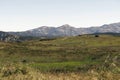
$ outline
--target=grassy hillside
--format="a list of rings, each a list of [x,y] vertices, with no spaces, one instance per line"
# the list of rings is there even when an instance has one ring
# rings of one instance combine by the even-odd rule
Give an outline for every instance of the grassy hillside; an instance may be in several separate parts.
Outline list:
[[[15,43],[8,43],[0,42],[0,79],[5,80],[54,80],[52,79],[59,80],[108,80],[119,80],[120,78],[120,38],[119,36],[107,35],[99,35],[99,37],[95,37],[94,35],[83,35],[81,36],[69,37],[65,37],[61,38],[46,40],[48,39],[40,40],[34,40],[22,42]]]

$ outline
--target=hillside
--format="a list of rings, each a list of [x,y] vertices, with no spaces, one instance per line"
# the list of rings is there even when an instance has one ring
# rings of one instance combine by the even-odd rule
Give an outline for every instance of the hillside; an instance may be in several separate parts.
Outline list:
[[[99,80],[119,80],[120,78],[120,38],[119,36],[109,35],[101,34],[103,35],[99,35],[99,37],[95,37],[95,35],[86,35],[70,37],[66,37],[53,39],[49,39],[37,40],[39,39],[17,43],[8,43],[0,42],[0,64],[1,62],[0,68],[0,72],[1,78],[8,80],[13,80],[15,75],[16,76],[16,80],[23,80],[28,79],[35,80],[39,79],[44,80],[51,80],[49,79],[57,80],[61,80],[65,79],[72,80]]]
[[[9,34],[6,32],[4,32],[0,31],[0,41],[9,42],[14,42],[19,40],[19,37],[14,35]]]

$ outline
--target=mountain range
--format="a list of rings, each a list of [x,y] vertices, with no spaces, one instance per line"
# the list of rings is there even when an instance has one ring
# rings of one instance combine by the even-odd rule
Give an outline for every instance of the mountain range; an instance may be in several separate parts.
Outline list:
[[[31,36],[38,37],[45,36],[50,37],[65,36],[73,36],[85,34],[101,33],[105,33],[109,32],[114,33],[120,33],[120,21],[119,23],[107,24],[100,26],[95,27],[83,28],[76,28],[67,24],[60,26],[56,28],[57,27],[52,27],[44,26],[30,30],[25,31],[21,32],[8,32],[11,34],[21,36]]]
[[[7,35],[9,35],[7,34],[12,35],[12,39],[15,38],[16,41],[16,37],[16,36],[29,37],[29,36],[32,37],[58,37],[69,36],[73,36],[85,34],[89,34],[100,33],[120,33],[120,22],[116,23],[108,24],[101,25],[103,26],[98,26],[86,28],[76,28],[67,24],[57,27],[54,27],[44,26],[29,30],[20,32],[4,32],[0,33],[0,36],[1,41],[2,40],[3,36],[1,36],[2,35],[6,33]],[[14,35],[15,37],[13,37]]]

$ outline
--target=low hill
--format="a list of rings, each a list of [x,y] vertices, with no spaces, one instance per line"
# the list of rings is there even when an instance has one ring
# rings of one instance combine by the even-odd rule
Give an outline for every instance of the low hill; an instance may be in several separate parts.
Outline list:
[[[19,40],[19,37],[14,35],[9,34],[6,32],[4,32],[0,31],[0,41],[9,42],[14,42]]]

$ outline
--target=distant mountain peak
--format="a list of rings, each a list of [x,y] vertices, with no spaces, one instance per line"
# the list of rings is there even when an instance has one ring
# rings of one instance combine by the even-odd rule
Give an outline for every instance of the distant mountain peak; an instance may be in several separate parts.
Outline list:
[[[61,25],[64,26],[69,27],[71,25],[67,24],[63,24],[65,25]]]
[[[40,26],[42,27],[38,27],[41,28],[48,28],[48,26]]]
[[[74,27],[68,24],[65,24],[59,27],[57,28],[74,28]]]

